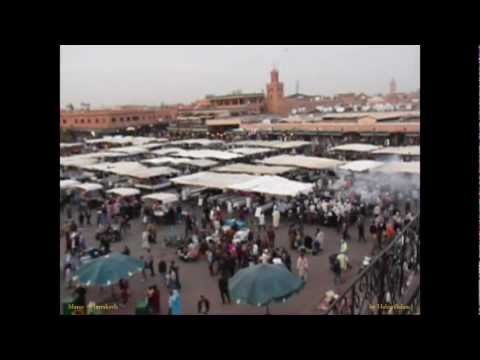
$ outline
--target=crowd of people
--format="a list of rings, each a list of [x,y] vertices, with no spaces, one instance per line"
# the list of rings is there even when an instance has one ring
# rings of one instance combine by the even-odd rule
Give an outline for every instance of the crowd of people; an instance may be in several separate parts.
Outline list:
[[[378,251],[394,238],[399,231],[413,219],[419,207],[418,190],[397,189],[359,182],[352,177],[347,177],[336,183],[323,176],[311,193],[282,201],[272,198],[247,196],[243,204],[234,206],[229,202],[210,201],[208,196],[200,195],[196,204],[188,206],[181,204],[166,206],[159,202],[144,207],[135,197],[105,199],[97,211],[97,239],[100,243],[98,255],[110,252],[110,243],[116,237],[108,238],[107,233],[121,234],[128,231],[130,219],[140,218],[144,228],[138,239],[144,253],[139,257],[145,264],[142,273],[143,281],[160,278],[159,286],[153,285],[148,288],[147,296],[150,313],[160,313],[160,285],[168,295],[168,313],[173,315],[182,313],[181,298],[182,290],[179,267],[174,260],[167,262],[165,257],[156,260],[151,248],[162,241],[156,237],[158,227],[184,224],[184,230],[175,244],[175,254],[180,262],[205,261],[206,273],[217,280],[219,297],[224,305],[231,303],[227,282],[238,271],[249,266],[262,263],[281,264],[307,282],[312,257],[324,254],[326,242],[337,241],[339,250],[328,256],[335,286],[344,282],[343,275],[351,269],[349,247],[355,231],[359,242],[373,241],[375,245],[374,252]],[[64,276],[66,287],[72,289],[72,274],[81,264],[80,259],[88,248],[82,227],[93,226],[91,219],[91,208],[86,200],[74,193],[69,195],[62,209],[66,214],[67,222],[62,229],[61,235],[65,240]],[[280,224],[282,219],[289,222],[287,246],[279,246],[278,241]],[[122,304],[127,304],[129,300],[129,283],[124,278],[119,284]],[[198,313],[209,314],[211,302],[203,294],[198,302]],[[334,227],[338,235],[337,239],[327,239],[323,227]],[[236,239],[236,233],[248,228],[245,238]],[[270,210],[258,210],[268,201],[273,202]],[[307,224],[316,227],[314,234],[304,230]],[[159,211],[164,214],[164,225],[155,214]],[[122,253],[130,256],[130,249],[126,245]],[[299,252],[292,267],[292,254]],[[73,219],[73,208],[78,216],[78,222]]]

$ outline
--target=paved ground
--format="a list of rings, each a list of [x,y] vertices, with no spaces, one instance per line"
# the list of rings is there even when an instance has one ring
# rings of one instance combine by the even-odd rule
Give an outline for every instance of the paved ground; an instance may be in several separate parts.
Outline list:
[[[318,256],[308,255],[310,267],[308,282],[305,287],[300,293],[281,304],[273,304],[270,308],[271,314],[320,314],[315,308],[327,290],[332,289],[339,293],[347,287],[357,272],[363,259],[372,250],[373,242],[369,237],[366,244],[357,242],[356,228],[352,227],[350,231],[353,239],[349,245],[350,257],[353,269],[345,275],[345,283],[337,287],[333,283],[333,274],[329,269],[328,255],[339,251],[339,237],[335,229],[322,227],[325,234],[324,253]],[[265,309],[247,305],[222,305],[217,283],[218,277],[210,277],[206,259],[201,259],[194,263],[184,263],[176,258],[174,249],[164,247],[161,240],[160,244],[152,245],[152,252],[155,258],[155,267],[162,257],[168,262],[174,259],[179,266],[180,270],[182,305],[184,314],[196,314],[196,305],[200,295],[205,295],[210,301],[210,314],[239,314],[260,315],[265,313]],[[168,294],[166,288],[162,286],[158,273],[155,277],[148,276],[147,281],[142,282],[142,275],[138,274],[130,279],[130,290],[132,294],[126,307],[111,314],[134,314],[135,303],[146,296],[146,290],[150,284],[157,284],[160,290],[161,302],[161,314],[166,314],[168,309]],[[130,248],[132,256],[140,257],[145,252],[141,248],[141,234],[143,227],[139,219],[132,221],[132,227],[128,234],[121,242],[112,244],[111,251],[122,251],[125,244]],[[107,288],[101,291],[97,288],[91,286],[87,293],[87,301],[94,301],[98,304],[105,303],[112,303],[111,290]],[[282,219],[280,228],[276,231],[276,245],[288,247],[288,227],[289,223],[286,219]],[[84,227],[88,246],[97,246],[97,242],[94,238],[95,226]],[[169,230],[166,225],[159,228],[157,239],[162,240]],[[313,236],[317,225],[305,225],[305,233]],[[60,286],[61,298],[69,295],[70,291],[66,290],[62,280]],[[290,252],[292,259],[292,269],[294,269],[298,253],[294,251]],[[65,248],[65,241],[61,238],[61,259],[63,259]],[[184,231],[184,224],[174,226],[177,232]],[[66,219],[61,215],[61,222]],[[120,293],[117,285],[116,292]]]

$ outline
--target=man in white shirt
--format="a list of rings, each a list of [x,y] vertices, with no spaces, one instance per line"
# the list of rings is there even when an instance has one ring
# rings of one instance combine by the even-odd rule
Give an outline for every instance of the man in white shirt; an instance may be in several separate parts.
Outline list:
[[[264,229],[265,227],[265,216],[263,212],[263,210],[260,214],[259,219],[259,227]]]

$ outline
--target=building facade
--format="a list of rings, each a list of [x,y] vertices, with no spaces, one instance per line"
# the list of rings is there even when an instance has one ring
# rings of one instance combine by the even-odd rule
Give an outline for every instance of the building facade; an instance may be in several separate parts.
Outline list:
[[[176,115],[165,109],[140,109],[132,107],[118,109],[96,110],[66,111],[60,111],[60,129],[70,129],[80,131],[99,131],[99,132],[125,128],[132,127],[139,127],[147,125],[154,125]]]

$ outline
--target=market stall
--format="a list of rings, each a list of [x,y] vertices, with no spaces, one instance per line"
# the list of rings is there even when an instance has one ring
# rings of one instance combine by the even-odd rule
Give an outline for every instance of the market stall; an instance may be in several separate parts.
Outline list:
[[[268,166],[257,164],[235,163],[211,169],[215,172],[237,173],[241,173],[257,175],[278,175],[283,174],[297,170],[293,167],[279,166]]]
[[[396,162],[389,162],[372,170],[372,172],[375,172],[387,174],[400,174],[398,173],[409,174],[420,175],[420,161],[400,162]]]
[[[74,187],[74,190],[80,192],[80,197],[86,202],[88,207],[92,209],[96,208],[102,204],[104,200],[103,187],[101,184],[95,183],[82,183]]]
[[[355,160],[357,161],[352,161],[340,166],[339,167],[340,170],[343,170],[355,172],[366,172],[379,167],[383,165],[384,163],[379,161],[367,160]]]
[[[316,157],[311,156],[297,155],[277,155],[279,156],[270,157],[262,160],[258,160],[257,163],[269,165],[288,166],[317,170],[324,169],[334,169],[338,166],[344,163],[344,162],[333,159]]]
[[[420,159],[420,146],[400,146],[396,147],[386,147],[372,152],[372,156],[376,159],[381,160],[394,160],[419,161]]]

